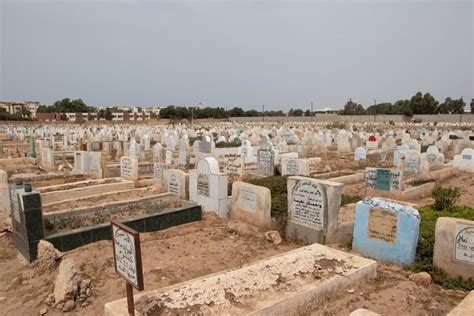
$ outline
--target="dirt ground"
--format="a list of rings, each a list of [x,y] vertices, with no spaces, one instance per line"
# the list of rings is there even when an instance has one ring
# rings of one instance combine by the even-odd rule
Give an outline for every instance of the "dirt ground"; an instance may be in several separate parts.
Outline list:
[[[158,232],[141,234],[141,241],[145,286],[145,290],[150,290],[231,268],[236,268],[251,262],[296,248],[296,244],[286,243],[276,246],[264,239],[263,233],[246,224],[226,221],[206,216],[205,220],[188,224]],[[19,264],[18,256],[14,247],[11,233],[2,233],[0,240],[0,309],[4,315],[37,315],[41,309],[47,307],[44,301],[53,290],[57,269],[49,273],[38,273],[38,264],[25,265]],[[88,300],[92,304],[84,308],[77,307],[73,312],[77,315],[101,315],[106,302],[126,297],[124,280],[117,276],[113,267],[112,241],[101,241],[64,253],[64,258],[72,258],[82,280],[87,278],[92,280],[92,296]],[[48,315],[58,315],[63,313],[48,306]]]
[[[351,312],[359,308],[365,308],[385,316],[416,315],[445,315],[459,303],[469,292],[458,290],[447,290],[435,284],[425,285],[418,285],[414,282],[408,279],[409,272],[404,271],[398,266],[386,264],[378,262],[379,266],[376,279],[360,283],[352,287],[340,292],[337,296],[319,305],[310,305],[299,314],[304,315],[319,316],[342,315],[347,315]]]
[[[228,222],[208,215],[204,220],[158,232],[141,234],[145,286],[145,290],[151,290],[231,268],[237,268],[257,260],[291,250],[300,245],[288,243],[276,246],[268,242],[256,228],[239,222]],[[460,302],[467,293],[459,290],[445,290],[436,285],[419,286],[408,279],[409,272],[403,271],[400,267],[379,262],[378,275],[376,279],[356,285],[341,292],[334,298],[317,305],[310,305],[299,314],[304,315],[346,315],[353,310],[364,307],[384,315],[443,315]],[[28,265],[21,262],[14,248],[11,233],[2,233],[0,240],[0,307],[4,315],[37,315],[42,308],[48,307],[47,315],[61,315],[61,312],[45,304],[46,297],[53,291],[57,268],[51,272],[39,273],[39,266],[35,263]],[[126,297],[124,281],[116,275],[113,266],[112,245],[110,241],[101,241],[64,253],[63,258],[71,258],[74,262],[81,279],[92,279],[92,295],[88,300],[90,306],[76,307],[72,315],[101,315],[106,302]]]
[[[91,197],[87,197],[75,200],[70,201],[66,201],[59,203],[43,206],[43,213],[48,213],[58,211],[70,210],[79,208],[92,207],[113,202],[117,202],[147,197],[157,195],[167,191],[161,186],[156,185],[153,186],[142,188],[126,191],[114,192],[106,194],[102,194],[97,196]]]

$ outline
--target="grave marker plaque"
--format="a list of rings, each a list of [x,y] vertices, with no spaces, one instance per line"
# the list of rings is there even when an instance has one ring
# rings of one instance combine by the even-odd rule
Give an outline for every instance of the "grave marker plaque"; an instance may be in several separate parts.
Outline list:
[[[247,187],[242,187],[240,190],[239,200],[238,201],[241,209],[248,212],[253,213],[257,212],[256,211],[256,199],[257,201],[256,191],[251,188]]]
[[[138,290],[143,290],[143,280],[141,256],[140,242],[139,233],[132,229],[124,225],[114,221],[112,221],[113,240],[113,244],[115,267],[116,272],[126,280],[130,284]]]
[[[258,154],[257,169],[263,171],[264,173],[273,174],[274,172],[274,156],[272,151],[270,150],[258,150]]]
[[[122,157],[121,160],[121,166],[120,164],[121,170],[121,177],[124,178],[132,178],[132,162],[130,158],[128,157]]]
[[[467,225],[463,224],[456,224],[455,228],[454,251],[454,260],[474,265],[474,226]]]
[[[391,171],[386,169],[377,169],[376,174],[376,190],[386,191],[390,191],[391,173]]]
[[[171,173],[169,180],[169,192],[179,195],[180,193],[180,189],[178,175],[177,177],[176,173]]]
[[[197,178],[197,192],[200,196],[201,195],[209,197],[209,175],[201,174],[199,174]]]
[[[383,241],[391,244],[395,243],[397,237],[397,233],[398,217],[397,213],[388,211],[377,207],[372,207],[369,212],[368,227],[367,233],[369,239],[374,239]]]
[[[126,286],[128,309],[129,315],[135,315],[134,309],[133,287],[134,287],[141,292],[144,288],[140,241],[139,233],[131,228],[119,223],[115,221],[111,222],[112,227],[113,247],[115,271],[118,274],[126,280]]]
[[[292,175],[299,175],[299,168],[298,161],[294,159],[291,159],[287,161],[287,174]]]

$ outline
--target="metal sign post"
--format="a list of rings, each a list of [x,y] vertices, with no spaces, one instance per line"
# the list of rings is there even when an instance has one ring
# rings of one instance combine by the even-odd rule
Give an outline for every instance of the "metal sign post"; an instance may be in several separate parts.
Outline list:
[[[144,290],[143,279],[143,274],[141,254],[140,241],[139,233],[131,228],[113,220],[111,223],[112,227],[114,256],[115,272],[126,280],[126,288],[128,309],[129,315],[135,315],[134,309],[133,287],[140,291]]]

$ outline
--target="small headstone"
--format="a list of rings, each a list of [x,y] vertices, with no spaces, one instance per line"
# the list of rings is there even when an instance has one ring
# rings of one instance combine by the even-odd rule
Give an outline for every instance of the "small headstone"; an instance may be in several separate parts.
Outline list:
[[[239,181],[234,181],[232,188],[232,205],[230,214],[231,218],[241,220],[264,229],[270,229],[272,225],[271,212],[271,193],[268,188],[262,187]]]

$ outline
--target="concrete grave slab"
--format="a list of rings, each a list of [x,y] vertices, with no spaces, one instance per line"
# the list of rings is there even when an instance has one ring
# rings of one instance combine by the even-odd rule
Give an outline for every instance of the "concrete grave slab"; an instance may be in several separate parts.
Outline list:
[[[308,246],[262,260],[235,270],[230,270],[213,274],[185,282],[135,295],[136,311],[142,315],[147,315],[163,306],[173,311],[184,309],[193,309],[197,314],[212,315],[295,315],[299,309],[310,303],[316,304],[328,299],[352,285],[376,276],[377,263],[375,261],[337,250],[318,244]],[[125,298],[105,304],[104,311],[106,316],[128,315],[126,298]],[[314,273],[318,274],[319,278],[308,277]]]

